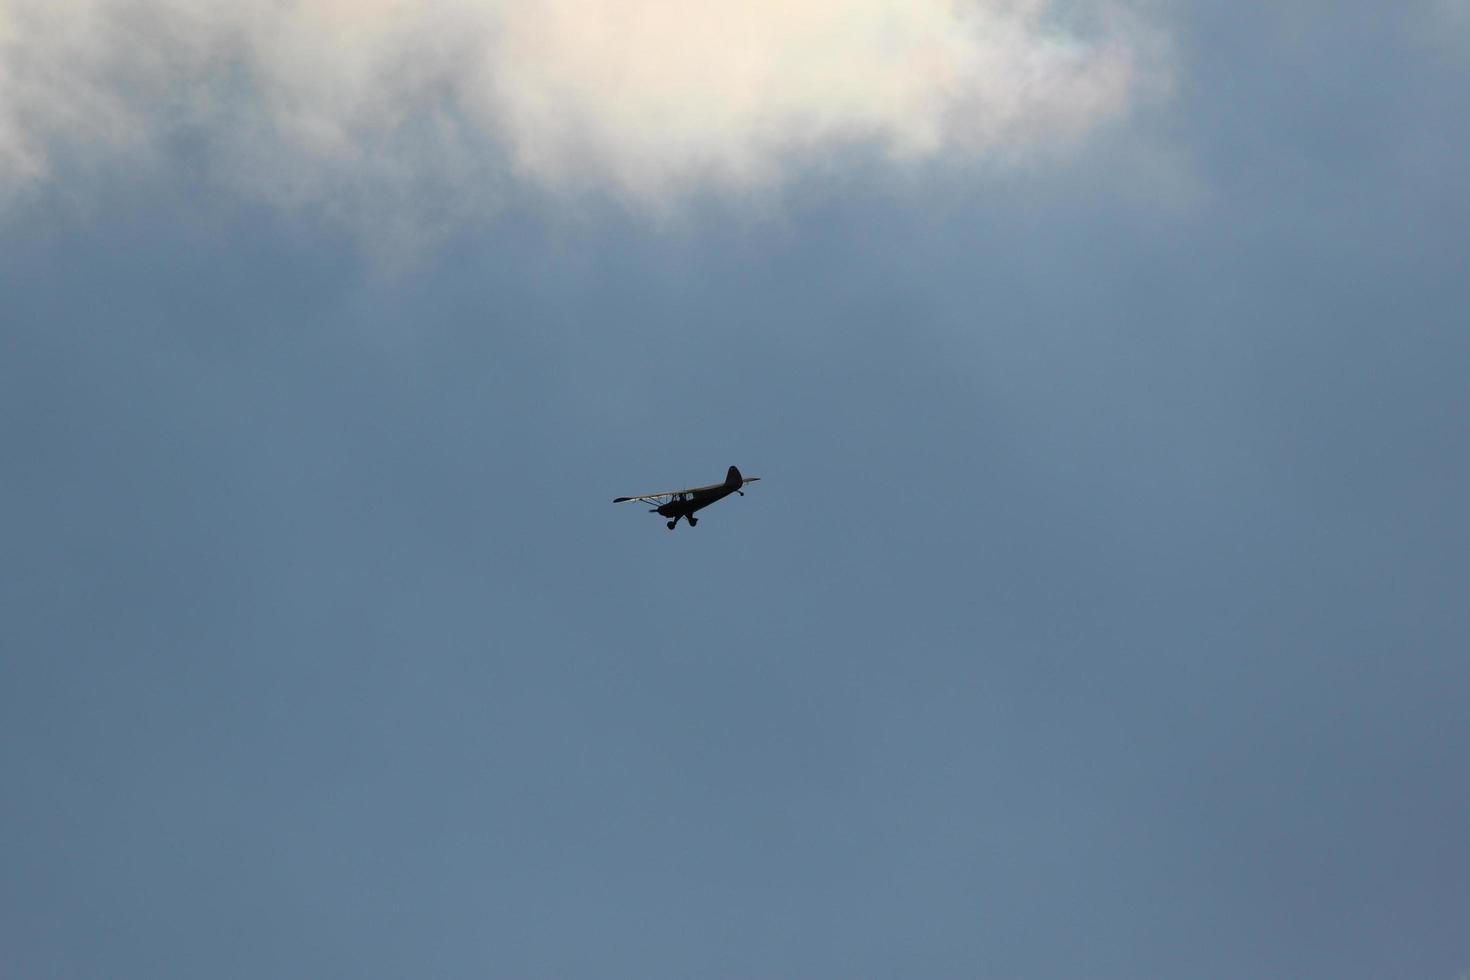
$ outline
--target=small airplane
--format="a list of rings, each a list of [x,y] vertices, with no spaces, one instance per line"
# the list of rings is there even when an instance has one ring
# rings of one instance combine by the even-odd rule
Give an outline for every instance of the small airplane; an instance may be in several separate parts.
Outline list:
[[[666,525],[669,530],[674,530],[680,518],[687,519],[689,526],[694,527],[698,522],[694,516],[695,512],[733,493],[743,495],[742,487],[749,483],[758,481],[760,477],[743,477],[736,466],[730,466],[724,482],[685,490],[661,492],[614,498],[614,503],[638,500],[659,503],[649,512],[655,512],[668,519]]]

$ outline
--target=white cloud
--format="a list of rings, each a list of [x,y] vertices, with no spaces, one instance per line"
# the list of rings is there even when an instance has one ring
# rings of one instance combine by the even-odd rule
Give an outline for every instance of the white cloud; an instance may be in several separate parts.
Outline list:
[[[609,179],[640,196],[652,197],[689,180],[743,185],[777,180],[788,162],[846,145],[872,144],[895,159],[916,159],[946,152],[975,154],[1072,135],[1124,108],[1132,75],[1130,55],[1112,40],[1091,48],[1048,29],[1040,0],[962,4],[932,0],[750,0],[737,4],[693,4],[676,0],[549,0],[507,13],[490,84],[480,88],[503,127],[518,170],[538,181]]]
[[[795,170],[858,147],[893,162],[988,158],[1068,143],[1126,111],[1148,66],[1139,22],[1120,19],[1117,4],[1092,6],[1092,27],[1068,29],[1051,0],[753,0],[722,4],[667,0],[256,0],[0,0],[0,194],[120,165],[169,167],[175,144],[190,140],[215,184],[274,201],[350,212],[365,207],[447,219],[514,181],[549,190],[607,189],[639,201],[664,204],[688,191],[777,186]]]

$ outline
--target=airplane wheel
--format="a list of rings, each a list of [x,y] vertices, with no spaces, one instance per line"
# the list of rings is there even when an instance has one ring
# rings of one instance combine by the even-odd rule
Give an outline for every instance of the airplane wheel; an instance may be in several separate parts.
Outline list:
[[[665,525],[669,530],[673,530],[676,525],[676,521],[670,521]]]
[[[696,518],[690,517],[688,521],[691,527],[696,526],[698,522]]]

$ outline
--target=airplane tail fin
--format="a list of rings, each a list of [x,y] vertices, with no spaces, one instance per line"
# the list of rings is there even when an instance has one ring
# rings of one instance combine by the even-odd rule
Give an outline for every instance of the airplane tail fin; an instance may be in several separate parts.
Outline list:
[[[724,486],[737,489],[743,486],[744,481],[738,468],[732,465],[728,470]]]

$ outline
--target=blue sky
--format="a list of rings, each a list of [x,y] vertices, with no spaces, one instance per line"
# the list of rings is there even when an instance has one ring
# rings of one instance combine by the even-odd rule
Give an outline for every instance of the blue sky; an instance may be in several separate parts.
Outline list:
[[[41,977],[1458,977],[1470,969],[1470,709],[1467,203],[1470,18],[1458,4],[750,4],[738,22],[647,4],[403,5],[314,3],[223,15],[163,0],[35,7],[0,1],[0,974]],[[732,462],[764,482],[674,532],[612,496],[717,479]]]

